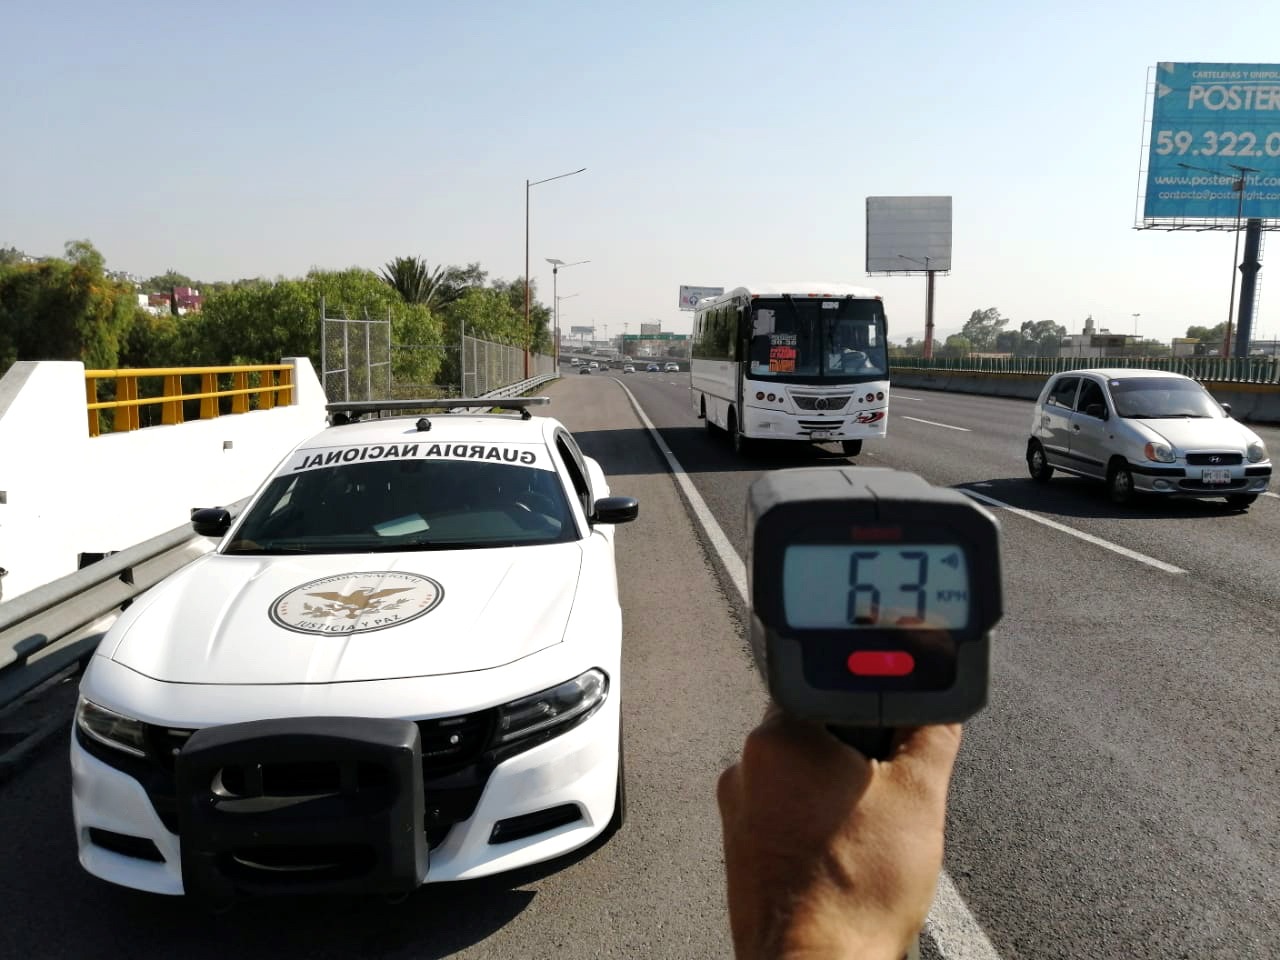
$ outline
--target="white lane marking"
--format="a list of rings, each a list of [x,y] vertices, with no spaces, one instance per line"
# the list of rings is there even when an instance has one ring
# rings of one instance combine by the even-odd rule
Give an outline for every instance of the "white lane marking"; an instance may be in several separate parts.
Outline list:
[[[905,415],[900,415],[900,419],[905,419],[921,423],[963,432],[973,432],[970,428],[960,427],[914,417]]]
[[[637,415],[656,443],[674,477],[685,495],[695,516],[716,553],[719,557],[743,602],[749,606],[748,589],[744,563],[734,549],[690,478],[650,419],[646,415],[632,391],[621,381],[616,381],[628,397]]]
[[[926,398],[909,396],[895,392],[891,392],[891,399],[902,399],[922,402],[926,402]]]
[[[1264,491],[1262,495],[1268,497],[1280,499],[1280,494],[1268,491]]]
[[[1174,574],[1185,574],[1185,570],[1157,559],[1041,516],[965,487],[956,487],[959,491],[986,504],[998,507],[1042,525],[1082,540],[1167,573]]]
[[[948,874],[943,870],[940,875],[934,902],[926,922],[926,931],[933,939],[943,960],[1001,960],[1000,956],[963,900]],[[692,510],[744,603],[750,607],[745,565],[696,489],[689,476],[627,386],[619,380],[618,384],[627,395],[635,412],[656,443],[674,477],[687,498]]]

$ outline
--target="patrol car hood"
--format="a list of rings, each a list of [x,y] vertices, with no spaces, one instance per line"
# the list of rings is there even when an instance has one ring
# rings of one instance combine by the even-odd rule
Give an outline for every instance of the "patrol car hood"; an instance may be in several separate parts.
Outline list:
[[[183,569],[137,602],[143,605],[110,655],[118,663],[160,681],[199,684],[293,684],[349,682],[451,674],[499,667],[561,642],[574,603],[583,555],[578,543],[498,549],[306,557],[210,555]]]
[[[1255,434],[1234,420],[1213,418],[1170,418],[1166,419],[1143,419],[1134,421],[1181,450],[1235,452],[1243,453],[1249,443],[1256,439]]]

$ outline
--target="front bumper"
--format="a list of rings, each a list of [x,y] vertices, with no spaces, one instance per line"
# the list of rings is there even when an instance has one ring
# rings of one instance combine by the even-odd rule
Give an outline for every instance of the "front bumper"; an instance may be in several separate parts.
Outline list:
[[[836,412],[816,411],[804,411],[792,413],[777,408],[757,406],[753,400],[746,405],[743,426],[746,435],[753,438],[799,440],[819,443],[846,440],[882,438],[886,435],[888,408],[886,403],[858,406],[850,402],[848,409]]]
[[[402,855],[397,871],[373,870],[365,886],[356,872],[335,887],[332,872],[317,874],[312,885],[289,864],[264,868],[261,859],[248,857],[256,866],[246,868],[240,857],[232,874],[215,873],[235,895],[364,889],[374,893],[436,882],[478,877],[526,866],[565,854],[591,841],[607,827],[614,813],[619,757],[619,696],[613,691],[589,718],[558,736],[509,756],[487,749],[461,763],[432,767],[432,745],[423,737],[419,814],[423,819],[420,833],[403,835],[404,846],[430,847],[418,868],[404,865],[416,859],[385,839],[381,852]],[[177,895],[189,892],[187,880],[196,875],[189,862],[185,880],[183,859],[210,853],[218,843],[206,842],[207,850],[183,849],[184,817],[174,777],[158,771],[128,773],[102,758],[104,748],[87,742],[74,730],[71,745],[73,811],[80,861],[87,871],[107,881],[155,893]],[[306,845],[306,816],[319,808],[299,803],[296,814],[276,810],[279,837]],[[315,833],[320,847],[323,832],[332,833],[333,821]],[[201,892],[210,893],[210,884],[200,881]],[[373,835],[385,825],[373,824]]]
[[[1267,491],[1273,469],[1269,460],[1258,464],[1247,463],[1220,468],[1230,471],[1229,483],[1206,483],[1202,478],[1204,470],[1209,469],[1201,465],[1130,465],[1135,489],[1141,492],[1163,496],[1197,498],[1236,495],[1256,495]]]

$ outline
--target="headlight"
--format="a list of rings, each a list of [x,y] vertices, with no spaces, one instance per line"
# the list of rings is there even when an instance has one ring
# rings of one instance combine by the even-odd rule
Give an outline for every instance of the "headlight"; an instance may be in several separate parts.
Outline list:
[[[1148,442],[1144,448],[1144,453],[1147,459],[1153,461],[1167,463],[1173,462],[1175,458],[1171,446],[1163,442]]]
[[[1247,457],[1249,461],[1255,463],[1265,460],[1267,456],[1265,446],[1261,441],[1254,441],[1247,446]]]
[[[506,704],[499,708],[498,742],[504,744],[541,733],[551,736],[563,731],[552,729],[574,724],[584,718],[605,700],[609,680],[601,669],[591,669],[577,677],[548,690]]]
[[[144,726],[142,722],[111,711],[82,697],[78,702],[76,710],[76,723],[79,729],[94,740],[118,750],[140,757],[146,757]]]

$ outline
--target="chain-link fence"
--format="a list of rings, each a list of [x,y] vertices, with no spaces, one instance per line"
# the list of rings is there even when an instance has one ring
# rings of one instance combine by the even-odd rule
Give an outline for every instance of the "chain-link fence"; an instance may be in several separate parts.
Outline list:
[[[346,316],[334,318],[327,315],[323,299],[320,307],[322,382],[327,399],[332,402],[384,399],[393,396],[392,343],[390,310],[384,319],[373,319],[367,315],[356,320]]]
[[[541,354],[529,354],[529,370],[525,373],[525,354],[520,347],[490,342],[466,336],[462,337],[461,383],[459,379],[458,344],[393,344],[390,315],[384,320],[327,317],[321,304],[322,347],[322,382],[329,402],[392,399],[413,399],[457,396],[474,398],[527,379],[555,373],[554,357]],[[428,364],[414,362],[415,357],[444,356],[434,380],[425,383],[412,375],[414,369],[433,368]]]
[[[520,347],[493,343],[463,336],[463,354],[461,396],[478,397],[507,385],[531,378],[555,373],[555,362],[553,356],[530,353],[528,372],[525,372],[525,353]]]

